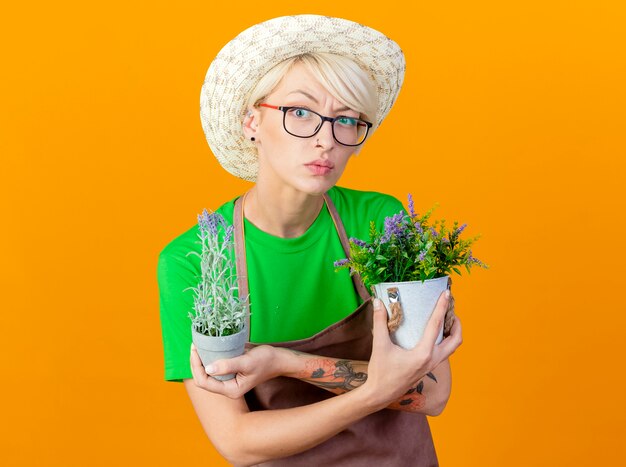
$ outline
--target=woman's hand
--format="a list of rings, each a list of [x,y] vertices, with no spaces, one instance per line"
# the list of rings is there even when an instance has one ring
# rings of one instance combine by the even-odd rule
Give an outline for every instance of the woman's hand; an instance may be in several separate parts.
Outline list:
[[[461,345],[462,341],[460,320],[455,317],[448,336],[439,345],[435,343],[448,309],[449,301],[444,292],[440,296],[436,306],[424,332],[423,337],[413,349],[406,350],[396,345],[391,341],[387,327],[387,313],[384,306],[380,300],[374,299],[373,349],[368,368],[368,378],[362,389],[367,388],[372,403],[383,408],[399,398],[411,387],[413,383],[419,380],[445,360]]]
[[[270,379],[280,375],[279,364],[277,356],[279,354],[273,346],[263,345],[255,347],[240,356],[229,359],[216,360],[206,371],[196,350],[192,343],[190,362],[195,385],[208,391],[224,395],[233,399],[239,398],[256,386]],[[232,373],[236,373],[235,378],[225,381],[220,381],[206,374],[221,375]]]
[[[448,307],[447,311],[445,315],[444,323],[443,336],[445,338],[449,336],[455,319],[455,302],[454,297],[451,293],[448,302]],[[452,280],[449,276],[448,281],[448,291],[452,283]]]

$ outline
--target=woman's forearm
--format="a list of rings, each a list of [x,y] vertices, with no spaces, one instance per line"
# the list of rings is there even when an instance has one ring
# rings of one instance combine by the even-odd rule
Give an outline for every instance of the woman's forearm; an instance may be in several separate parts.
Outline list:
[[[367,387],[309,405],[279,410],[264,410],[250,412],[243,398],[233,399],[208,392],[196,386],[192,380],[185,380],[185,385],[197,414],[207,434],[218,451],[230,462],[236,465],[252,465],[278,458],[292,455],[314,447],[330,438],[362,418],[383,408],[376,397],[372,397]]]
[[[235,423],[229,427],[222,425],[221,429],[229,434],[223,437],[220,451],[231,462],[237,465],[252,465],[274,459],[296,454],[312,448],[327,440],[362,418],[383,408],[376,404],[373,398],[369,397],[365,387],[349,393],[308,405],[286,409],[255,411],[243,413],[238,417],[230,419]]]
[[[312,384],[336,394],[343,394],[359,387],[367,380],[368,361],[350,360],[319,356],[286,349],[277,349],[282,355],[283,375],[299,379]],[[449,397],[451,388],[451,374],[449,360],[446,359],[409,389],[404,395],[386,407],[392,409],[421,413],[431,416],[439,415],[445,406]],[[389,384],[396,383],[390,380]]]

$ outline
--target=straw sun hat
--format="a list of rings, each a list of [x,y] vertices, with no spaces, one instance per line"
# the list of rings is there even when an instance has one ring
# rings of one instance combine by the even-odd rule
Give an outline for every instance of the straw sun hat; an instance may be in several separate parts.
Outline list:
[[[328,52],[349,57],[368,73],[378,91],[378,107],[375,121],[379,126],[392,106],[400,90],[404,78],[405,64],[403,52],[397,44],[379,31],[345,19],[314,15],[295,15],[275,18],[252,26],[242,32],[223,47],[209,67],[201,90],[200,113],[202,125],[208,144],[222,166],[230,173],[245,180],[254,181],[257,175],[258,165],[256,147],[243,136],[242,125],[246,110],[245,105],[252,91],[258,82],[270,69],[283,60],[308,52]]]

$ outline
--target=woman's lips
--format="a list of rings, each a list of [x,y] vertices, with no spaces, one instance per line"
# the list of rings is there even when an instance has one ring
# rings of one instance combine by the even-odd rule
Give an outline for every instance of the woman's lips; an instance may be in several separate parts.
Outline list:
[[[334,166],[331,162],[323,160],[318,160],[304,165],[315,175],[325,175],[331,172]]]

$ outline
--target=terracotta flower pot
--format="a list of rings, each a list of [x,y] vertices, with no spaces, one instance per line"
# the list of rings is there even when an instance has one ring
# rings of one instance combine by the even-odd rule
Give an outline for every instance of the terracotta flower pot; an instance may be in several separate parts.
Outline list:
[[[247,340],[247,332],[246,328],[235,334],[227,336],[207,336],[196,331],[192,325],[192,340],[195,346],[203,364],[205,367],[217,360],[236,357],[244,353],[245,344]],[[213,376],[216,380],[224,381],[234,378],[236,374],[227,374],[225,375]]]
[[[390,321],[392,317],[392,305],[393,301],[399,301],[402,309],[402,317],[398,329],[390,334],[392,341],[401,347],[407,349],[413,348],[421,339],[441,293],[448,288],[448,276],[423,281],[393,282],[374,284],[375,296],[383,301],[387,309]],[[443,338],[443,324],[435,342],[440,343]]]

